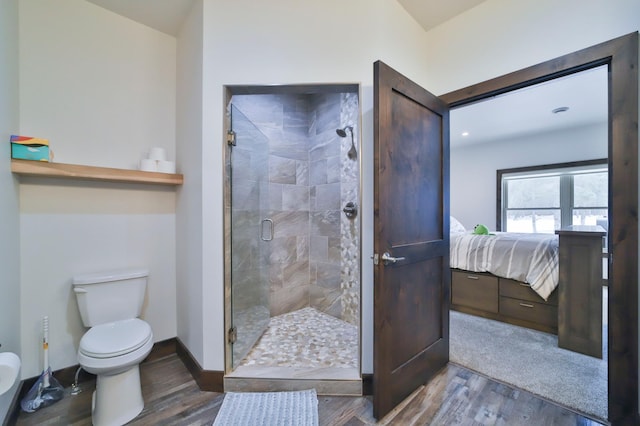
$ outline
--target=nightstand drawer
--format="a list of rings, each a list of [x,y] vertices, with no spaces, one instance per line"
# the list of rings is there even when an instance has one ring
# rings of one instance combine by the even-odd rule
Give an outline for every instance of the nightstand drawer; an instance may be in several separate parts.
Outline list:
[[[518,299],[513,299],[508,297],[500,296],[500,313],[506,316],[553,327],[557,327],[558,320],[557,313],[557,307],[541,303]]]
[[[489,312],[498,313],[499,309],[498,302],[498,278],[493,276],[459,271],[452,271],[452,304],[481,310]]]
[[[520,299],[540,303],[544,303],[557,306],[558,302],[557,290],[552,293],[546,302],[533,290],[531,289],[529,285],[516,281],[504,278],[500,278],[499,281],[500,295],[516,299]]]

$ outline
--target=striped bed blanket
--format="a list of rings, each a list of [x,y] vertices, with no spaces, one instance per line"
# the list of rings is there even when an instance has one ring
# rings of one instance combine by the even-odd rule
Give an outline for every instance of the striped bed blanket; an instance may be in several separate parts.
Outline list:
[[[527,283],[538,294],[546,301],[558,284],[559,267],[558,250],[558,236],[551,234],[529,234],[496,232],[495,235],[476,235],[468,233],[452,233],[450,237],[450,267],[475,272],[488,272],[494,275]]]

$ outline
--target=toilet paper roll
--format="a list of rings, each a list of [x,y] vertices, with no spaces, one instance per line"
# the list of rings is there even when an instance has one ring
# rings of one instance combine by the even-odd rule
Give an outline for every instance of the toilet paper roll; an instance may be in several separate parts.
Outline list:
[[[166,152],[164,148],[158,147],[154,147],[150,149],[149,153],[148,158],[152,160],[159,160],[163,161],[166,160]]]
[[[168,173],[175,173],[176,169],[175,167],[175,163],[172,161],[157,161],[157,165],[158,169],[159,172]]]
[[[0,353],[0,395],[1,395],[8,391],[15,383],[20,369],[21,363],[19,358],[16,354],[9,352]]]
[[[157,161],[156,160],[148,159],[141,159],[139,169],[143,171],[150,171],[154,172],[158,171]]]

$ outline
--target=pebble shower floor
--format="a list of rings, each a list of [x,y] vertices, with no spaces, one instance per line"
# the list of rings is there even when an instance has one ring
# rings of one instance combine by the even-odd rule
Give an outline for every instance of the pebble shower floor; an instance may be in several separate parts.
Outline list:
[[[307,307],[296,311],[272,317],[268,328],[255,346],[243,360],[240,365],[247,366],[298,367],[325,368],[329,367],[340,368],[358,368],[358,330],[356,326],[321,312],[311,307]]]

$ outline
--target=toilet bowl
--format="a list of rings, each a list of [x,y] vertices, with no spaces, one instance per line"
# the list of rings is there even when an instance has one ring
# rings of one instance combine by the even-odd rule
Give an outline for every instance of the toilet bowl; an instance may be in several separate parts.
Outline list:
[[[153,345],[153,337],[149,324],[139,319],[128,319],[96,326],[92,328],[82,337],[78,354],[78,360],[83,369],[97,375],[96,386],[92,401],[92,421],[95,426],[112,425],[122,425],[136,417],[145,408],[141,390],[139,370],[139,364],[150,352]]]
[[[153,334],[149,324],[138,318],[143,304],[147,273],[146,269],[132,271],[113,272],[77,277],[73,280],[74,289],[83,323],[90,328],[81,338],[78,351],[78,361],[83,369],[96,375],[96,388],[92,400],[92,423],[96,426],[120,426],[135,418],[144,408],[140,379],[139,365],[150,352],[153,345]]]
[[[140,363],[149,353],[153,345],[153,336],[149,324],[139,319],[122,320],[93,327],[82,337],[78,353],[78,360],[85,370],[95,375],[106,374],[114,375],[126,370],[132,366]]]

